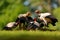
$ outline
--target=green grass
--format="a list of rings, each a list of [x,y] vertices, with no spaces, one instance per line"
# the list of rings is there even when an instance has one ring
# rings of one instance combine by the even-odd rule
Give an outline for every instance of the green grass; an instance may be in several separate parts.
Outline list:
[[[58,31],[0,31],[0,40],[60,40],[60,32]]]

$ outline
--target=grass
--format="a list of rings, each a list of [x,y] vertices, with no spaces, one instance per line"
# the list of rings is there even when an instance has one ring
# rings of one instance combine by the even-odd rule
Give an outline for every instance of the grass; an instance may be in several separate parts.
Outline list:
[[[60,32],[58,31],[0,31],[0,40],[60,40]]]

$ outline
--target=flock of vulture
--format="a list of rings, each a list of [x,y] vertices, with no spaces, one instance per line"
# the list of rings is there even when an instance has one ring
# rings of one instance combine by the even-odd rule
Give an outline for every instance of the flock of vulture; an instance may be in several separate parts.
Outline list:
[[[15,28],[19,25],[19,29],[22,30],[40,30],[45,28],[45,29],[49,27],[49,24],[53,24],[51,25],[56,26],[56,22],[58,22],[57,18],[56,18],[50,13],[42,13],[38,10],[34,10],[36,11],[32,13],[30,12],[28,12],[24,14],[19,14],[16,19],[15,22],[10,22],[2,28],[4,29],[2,30],[13,30]],[[32,16],[32,14],[33,14],[33,15]]]

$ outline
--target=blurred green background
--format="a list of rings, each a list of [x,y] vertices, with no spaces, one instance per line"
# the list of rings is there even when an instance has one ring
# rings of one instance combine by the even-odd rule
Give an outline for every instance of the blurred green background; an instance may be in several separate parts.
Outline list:
[[[17,16],[22,13],[26,13],[28,11],[35,12],[33,11],[37,9],[40,10],[42,12],[51,12],[52,14],[53,15],[57,18],[59,22],[55,24],[57,25],[53,27],[52,25],[48,25],[51,26],[48,28],[52,28],[55,29],[60,30],[60,0],[0,0],[0,30],[8,23],[16,20]]]
[[[54,26],[50,25],[49,24],[49,28],[58,30],[56,31],[19,31],[21,30],[17,31],[16,30],[12,31],[0,31],[0,40],[60,40],[60,0],[0,0],[0,30],[8,23],[16,20],[17,16],[20,14],[26,13],[28,11],[34,12],[36,9],[40,10],[42,12],[51,12],[51,14],[55,16],[58,20],[58,23],[56,23],[56,26],[52,27]]]

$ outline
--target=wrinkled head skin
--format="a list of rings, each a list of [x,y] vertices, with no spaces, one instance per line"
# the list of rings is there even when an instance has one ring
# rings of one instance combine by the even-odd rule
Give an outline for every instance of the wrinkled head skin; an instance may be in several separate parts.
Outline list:
[[[27,12],[27,16],[30,16],[31,14],[31,12]]]
[[[39,14],[41,12],[39,10],[35,10],[35,13]]]

